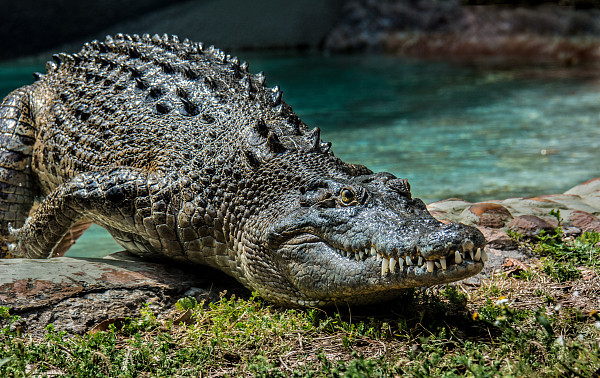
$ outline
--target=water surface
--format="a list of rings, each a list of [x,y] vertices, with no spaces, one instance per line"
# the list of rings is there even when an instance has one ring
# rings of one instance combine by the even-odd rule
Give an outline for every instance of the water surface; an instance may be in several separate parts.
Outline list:
[[[333,142],[333,151],[345,161],[364,164],[376,171],[387,171],[409,179],[414,194],[429,202],[457,196],[472,201],[488,199],[558,193],[588,179],[600,176],[598,152],[600,145],[600,83],[595,75],[581,69],[526,65],[499,67],[405,60],[387,56],[327,56],[312,54],[246,54],[252,72],[265,71],[268,85],[280,85],[284,92],[284,99],[309,126],[320,126],[324,140]],[[4,95],[14,88],[31,82],[31,72],[43,70],[43,65],[4,63],[0,68],[0,94]],[[70,254],[103,254],[120,248],[100,228],[94,227],[71,249]]]

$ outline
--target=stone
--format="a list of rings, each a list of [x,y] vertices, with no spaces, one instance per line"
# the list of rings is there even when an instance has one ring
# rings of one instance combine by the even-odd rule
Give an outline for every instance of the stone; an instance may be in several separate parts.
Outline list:
[[[474,214],[479,218],[478,225],[483,227],[494,228],[502,228],[509,221],[513,218],[512,215],[508,209],[500,204],[483,202],[475,204],[469,207],[469,211]]]
[[[542,230],[546,231],[550,231],[554,229],[558,226],[558,223],[545,220],[537,216],[531,215],[522,215],[516,217],[508,223],[507,227],[512,230],[527,236],[533,236],[538,234]]]
[[[565,194],[577,195],[581,197],[584,203],[596,210],[594,211],[587,211],[596,215],[600,215],[600,178],[594,178],[596,179],[589,180],[568,190]]]
[[[569,218],[569,220],[573,226],[579,228],[583,232],[589,231],[593,231],[600,232],[600,219],[592,214],[578,210],[574,210]]]
[[[519,246],[516,241],[509,237],[507,233],[501,230],[493,228],[479,227],[479,230],[483,233],[485,237],[487,242],[487,246],[494,249],[499,250],[504,250],[515,249]]]
[[[236,293],[240,296],[247,296],[249,292],[234,280],[208,268],[198,275],[198,270],[188,271],[181,267],[145,261],[122,252],[103,258],[78,258],[62,257],[50,259],[0,259],[0,306],[8,306],[11,314],[19,315],[21,319],[15,326],[34,336],[42,336],[47,325],[52,323],[57,331],[65,331],[69,334],[81,334],[104,321],[138,315],[141,307],[148,305],[156,314],[164,314],[171,311],[176,300],[187,295],[198,299],[217,300],[219,292]]]
[[[472,203],[464,201],[465,200],[455,198],[451,198],[437,202],[427,205],[427,209],[434,217],[440,221],[447,222],[459,222],[458,220],[462,211],[466,208],[472,205]]]

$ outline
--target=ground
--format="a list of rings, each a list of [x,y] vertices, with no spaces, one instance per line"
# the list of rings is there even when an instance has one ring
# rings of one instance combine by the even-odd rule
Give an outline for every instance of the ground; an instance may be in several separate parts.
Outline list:
[[[167,312],[158,316],[149,302],[136,316],[110,319],[101,322],[82,335],[70,335],[48,326],[42,336],[34,337],[21,331],[23,324],[6,306],[2,311],[2,328],[0,332],[0,376],[20,376],[42,374],[90,376],[240,376],[489,376],[497,375],[592,376],[600,375],[600,327],[599,304],[600,284],[600,234],[593,231],[574,238],[557,229],[531,238],[512,233],[513,239],[526,260],[506,259],[504,264],[482,276],[453,285],[411,291],[399,299],[373,307],[292,310],[275,307],[248,293],[240,292],[236,295],[224,292],[215,302],[192,296],[181,299]]]

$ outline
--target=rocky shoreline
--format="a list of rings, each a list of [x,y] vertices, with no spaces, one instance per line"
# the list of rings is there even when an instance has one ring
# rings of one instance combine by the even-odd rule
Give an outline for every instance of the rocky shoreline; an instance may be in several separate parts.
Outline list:
[[[530,198],[520,197],[472,203],[457,198],[453,198],[429,204],[428,209],[432,215],[442,222],[460,222],[477,227],[485,235],[487,242],[486,250],[491,260],[485,270],[497,269],[504,261],[506,257],[521,259],[530,258],[519,250],[518,243],[507,234],[511,232],[528,237],[537,236],[542,230],[550,231],[560,226],[566,234],[576,236],[587,231],[593,231],[600,232],[600,178],[595,178],[574,187],[561,194],[545,195]]]
[[[545,4],[534,6],[499,5],[469,6],[456,1],[425,0],[421,1],[365,0],[354,0],[345,4],[342,19],[326,37],[324,44],[326,50],[337,52],[364,51],[376,51],[411,57],[462,60],[509,59],[556,62],[566,65],[594,62],[600,58],[600,9],[582,9],[554,4]]]
[[[572,188],[562,194],[546,195],[530,198],[520,197],[473,203],[454,198],[434,203],[428,205],[428,209],[434,217],[443,222],[460,222],[478,227],[485,235],[490,248],[504,249],[512,247],[507,231],[511,231],[526,236],[534,236],[542,230],[553,230],[560,225],[567,234],[577,235],[587,231],[593,231],[600,232],[600,177],[583,183]]]

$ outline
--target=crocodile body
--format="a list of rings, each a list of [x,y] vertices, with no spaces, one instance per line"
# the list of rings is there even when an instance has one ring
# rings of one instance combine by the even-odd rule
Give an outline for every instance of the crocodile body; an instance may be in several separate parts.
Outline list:
[[[321,139],[318,127],[310,130],[282,100],[279,87],[267,88],[263,74],[249,74],[248,66],[212,47],[168,36],[121,35],[85,44],[80,53],[55,55],[37,81],[8,95],[0,106],[0,229],[3,254],[14,257],[47,258],[64,253],[66,236],[75,225],[95,223],[107,229],[118,243],[132,253],[145,257],[197,264],[220,269],[269,300],[286,306],[323,306],[338,302],[367,303],[393,298],[406,288],[451,282],[476,274],[483,268],[485,239],[477,229],[460,224],[441,224],[430,215],[422,201],[411,197],[409,183],[388,173],[374,173],[364,166],[342,162]]]

